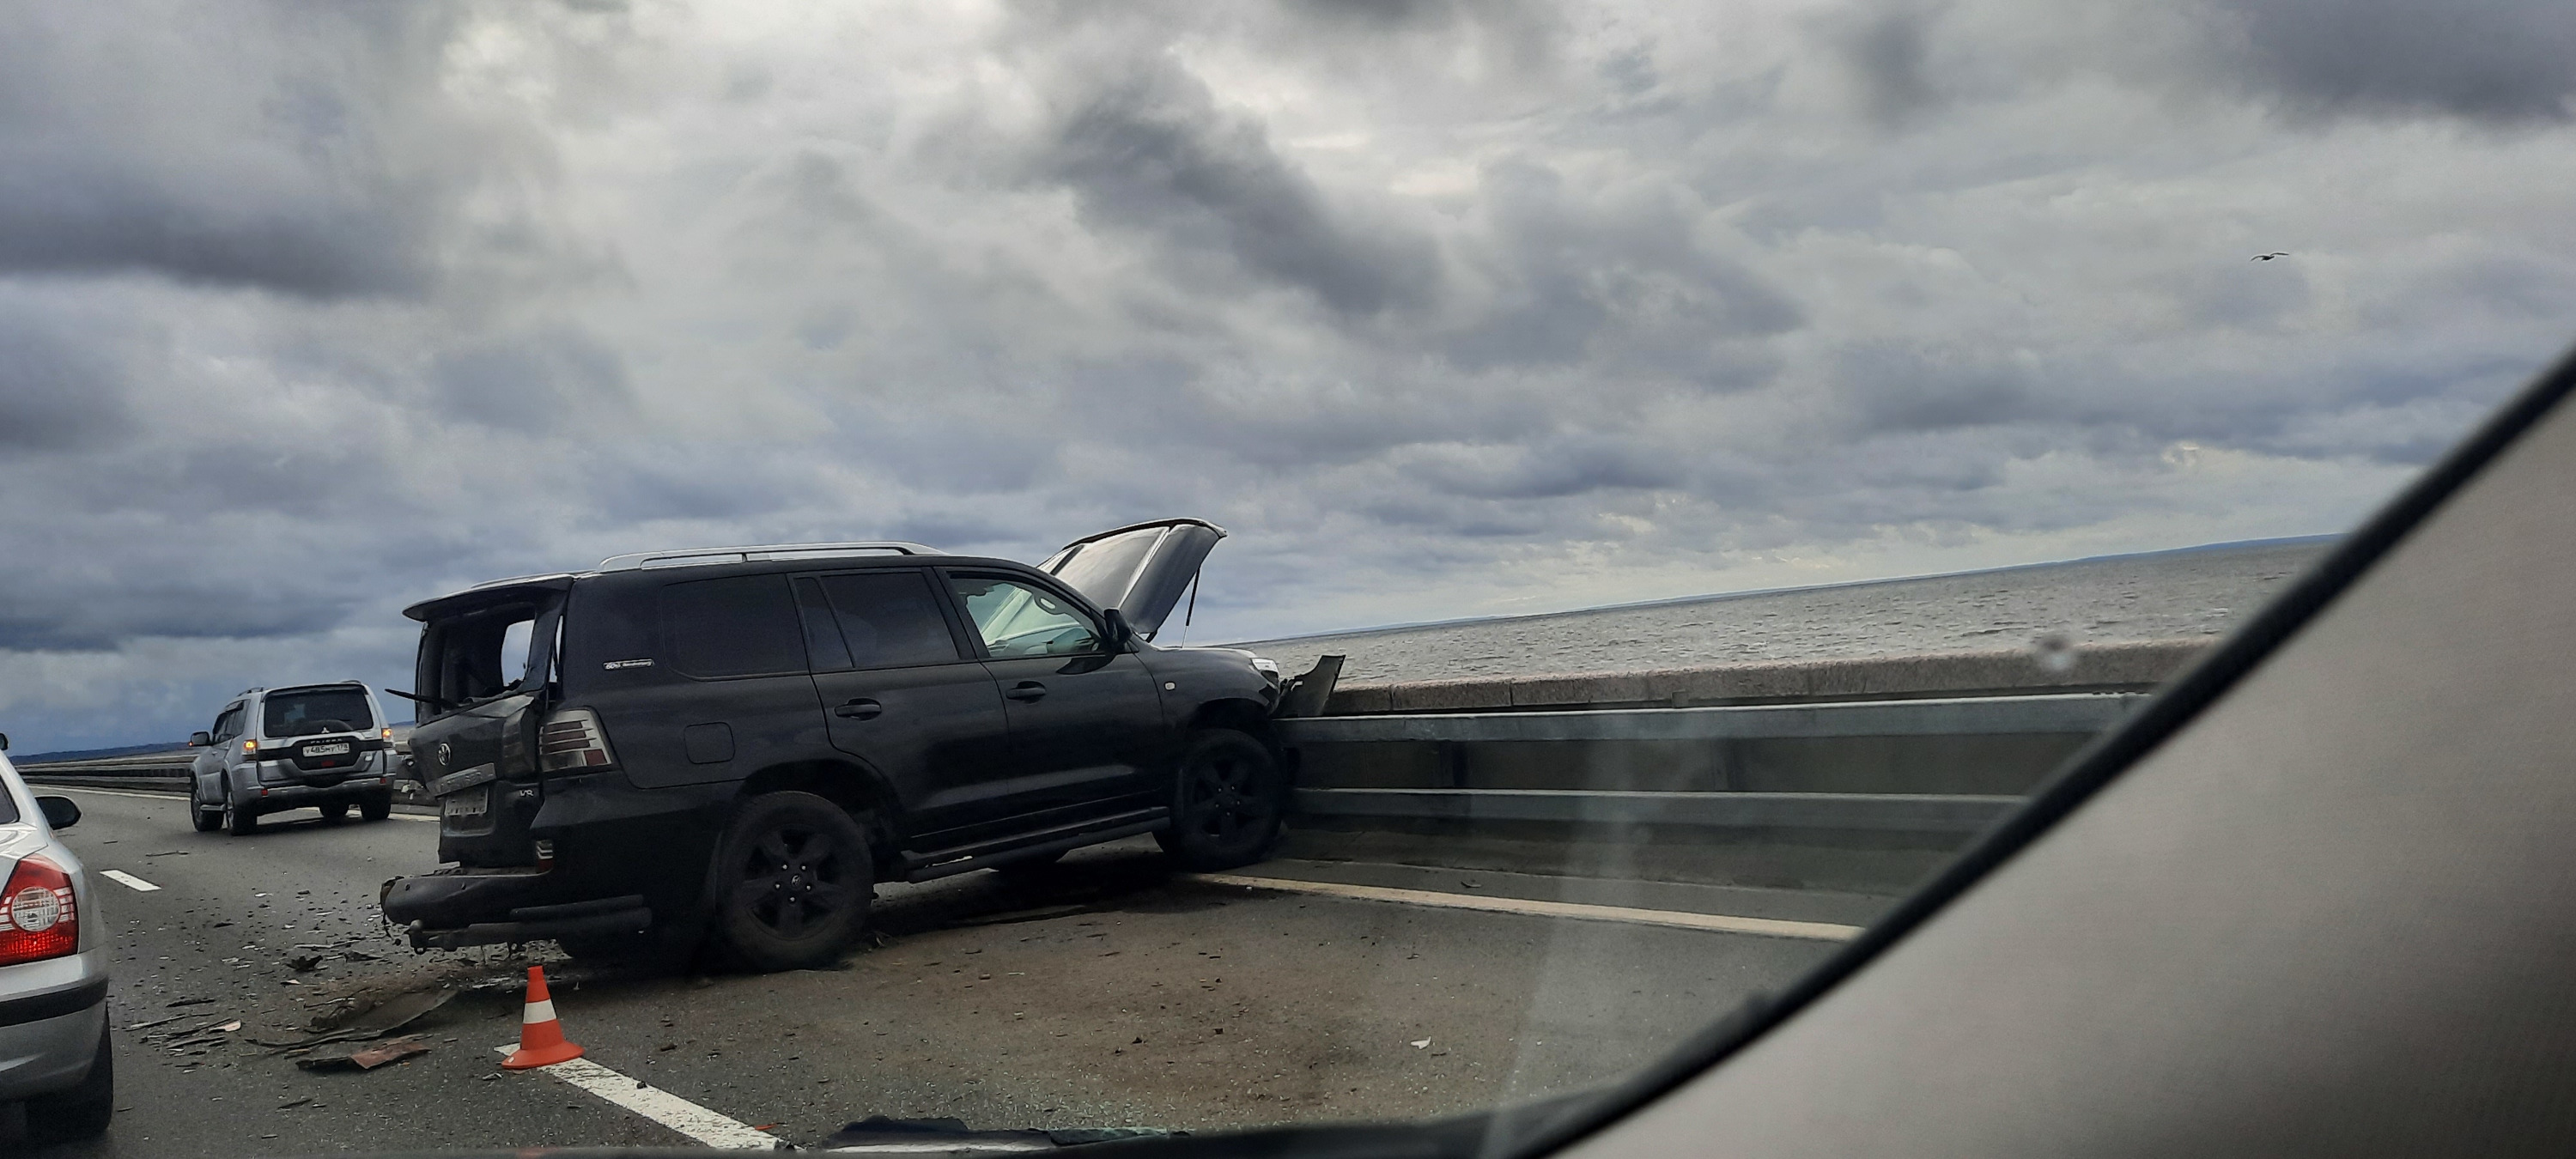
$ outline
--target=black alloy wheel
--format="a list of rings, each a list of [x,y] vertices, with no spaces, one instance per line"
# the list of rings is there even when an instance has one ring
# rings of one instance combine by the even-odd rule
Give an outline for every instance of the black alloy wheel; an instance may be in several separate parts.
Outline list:
[[[345,821],[349,813],[350,805],[345,801],[336,801],[317,806],[322,820],[327,824],[337,824]]]
[[[1203,872],[1234,868],[1263,859],[1279,835],[1285,810],[1287,786],[1274,753],[1257,739],[1234,730],[1210,729],[1192,734],[1180,760],[1180,782],[1173,827],[1157,834],[1158,843],[1187,870]]]
[[[258,822],[256,816],[244,810],[227,798],[221,809],[220,818],[221,827],[231,836],[242,836],[254,832]]]
[[[755,797],[743,803],[719,846],[713,884],[718,929],[728,949],[748,967],[762,972],[820,967],[832,963],[860,933],[873,895],[873,855],[863,829],[835,803],[805,792],[778,792]]]
[[[363,819],[370,822],[386,820],[392,812],[393,799],[390,793],[362,798],[358,803],[359,812]]]

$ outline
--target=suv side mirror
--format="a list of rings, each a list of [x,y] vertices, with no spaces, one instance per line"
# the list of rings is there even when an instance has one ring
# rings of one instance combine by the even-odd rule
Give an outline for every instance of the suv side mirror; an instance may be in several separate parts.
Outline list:
[[[196,731],[191,734],[187,743],[187,747],[207,747],[212,745],[212,739],[210,733],[205,731]]]
[[[1104,642],[1106,650],[1113,654],[1124,653],[1132,650],[1135,639],[1135,633],[1118,608],[1110,608],[1103,611],[1106,638]]]
[[[77,824],[81,816],[81,810],[71,798],[60,796],[38,796],[35,801],[50,828],[57,830],[67,829]]]

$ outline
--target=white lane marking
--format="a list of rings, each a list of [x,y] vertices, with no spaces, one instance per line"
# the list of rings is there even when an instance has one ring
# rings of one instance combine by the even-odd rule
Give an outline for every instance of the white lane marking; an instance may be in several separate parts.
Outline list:
[[[49,792],[73,792],[179,803],[184,803],[184,793],[150,793],[77,786],[30,785],[30,789],[39,789]],[[434,815],[424,815],[395,812],[389,815],[390,819],[417,822],[436,823],[441,819]]]
[[[1209,882],[1363,900],[1583,920],[1610,921],[1757,935],[1840,941],[1857,937],[1863,927],[1842,924],[1475,895],[1228,874],[1198,874],[1195,879]]]
[[[100,875],[115,881],[139,892],[147,892],[158,891],[161,887],[123,871],[115,869],[106,869]]]
[[[583,1057],[543,1067],[537,1070],[706,1145],[718,1149],[773,1150],[781,1147],[781,1141],[738,1121],[657,1088],[647,1086],[623,1074]],[[504,1057],[518,1049],[515,1043],[493,1048]]]

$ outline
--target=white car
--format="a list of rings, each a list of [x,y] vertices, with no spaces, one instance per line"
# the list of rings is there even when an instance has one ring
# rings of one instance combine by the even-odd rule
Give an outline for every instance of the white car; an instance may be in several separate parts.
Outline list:
[[[23,1103],[28,1127],[40,1137],[89,1137],[105,1131],[113,1111],[113,1077],[106,1008],[109,973],[108,931],[93,907],[93,893],[80,861],[55,835],[79,820],[78,805],[62,796],[35,797],[0,752],[0,990],[0,1112]]]

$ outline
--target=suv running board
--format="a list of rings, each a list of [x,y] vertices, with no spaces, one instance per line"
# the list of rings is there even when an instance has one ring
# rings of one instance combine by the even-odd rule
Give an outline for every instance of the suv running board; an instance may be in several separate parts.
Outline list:
[[[1171,808],[1157,807],[1086,820],[1018,836],[971,844],[925,854],[901,853],[904,881],[923,882],[1010,862],[1165,829],[1171,825]]]

